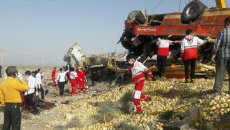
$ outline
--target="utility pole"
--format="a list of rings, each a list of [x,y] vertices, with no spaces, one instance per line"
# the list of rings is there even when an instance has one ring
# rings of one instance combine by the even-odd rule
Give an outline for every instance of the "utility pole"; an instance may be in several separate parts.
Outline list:
[[[0,51],[0,65],[3,66],[3,53],[5,52],[2,48]]]
[[[45,56],[43,54],[42,59],[42,68],[44,68],[45,60]]]

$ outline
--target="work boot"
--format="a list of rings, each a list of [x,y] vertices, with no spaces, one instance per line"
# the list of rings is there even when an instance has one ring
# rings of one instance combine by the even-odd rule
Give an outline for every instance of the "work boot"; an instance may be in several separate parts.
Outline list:
[[[184,79],[186,80],[182,83],[188,83],[188,79]]]
[[[151,101],[151,97],[149,96],[145,96],[145,99],[143,99],[147,102]]]
[[[136,114],[142,114],[142,110],[140,106],[136,107]]]
[[[137,111],[133,114],[142,114],[143,112],[142,111],[140,112]]]
[[[194,79],[191,79],[190,83],[194,83]]]
[[[210,91],[209,89],[208,94],[210,94],[220,93],[220,91],[213,89],[211,90]]]

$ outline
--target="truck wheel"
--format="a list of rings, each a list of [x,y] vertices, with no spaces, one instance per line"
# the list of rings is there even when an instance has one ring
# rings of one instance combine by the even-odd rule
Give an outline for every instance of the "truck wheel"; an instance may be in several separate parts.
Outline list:
[[[181,21],[183,24],[187,24],[192,22],[195,21],[204,11],[206,7],[207,9],[207,6],[206,6],[198,0],[193,0],[195,1],[191,1],[189,4],[188,3],[185,7],[182,13],[181,17]]]
[[[146,19],[145,20],[145,16],[142,14],[142,12],[138,10],[133,10],[135,11],[130,12],[128,16],[128,20],[130,20],[135,24],[144,24]]]

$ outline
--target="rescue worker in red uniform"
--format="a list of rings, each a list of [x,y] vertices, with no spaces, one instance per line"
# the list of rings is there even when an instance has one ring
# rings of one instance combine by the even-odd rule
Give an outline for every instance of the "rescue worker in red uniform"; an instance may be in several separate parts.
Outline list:
[[[168,39],[172,36],[170,35],[168,36],[166,36],[161,39],[162,38],[158,38],[158,40],[156,44],[158,45],[157,60],[158,73],[159,77],[165,76],[164,75],[167,62],[167,56],[169,56],[169,46],[174,44],[175,43],[180,43],[180,41],[172,41]]]
[[[135,83],[134,101],[134,103],[136,107],[136,113],[142,113],[142,109],[141,107],[140,100],[143,99],[146,101],[150,101],[150,96],[147,96],[142,93],[144,92],[141,92],[144,86],[145,78],[145,74],[143,73],[147,73],[150,79],[153,77],[152,72],[151,74],[151,69],[146,68],[144,65],[136,60],[136,56],[131,54],[130,53],[127,57],[127,59],[129,63],[131,66],[132,82]]]
[[[56,79],[57,75],[56,74],[56,67],[54,67],[51,74],[52,79],[53,83],[53,86],[57,86]]]
[[[85,95],[86,93],[85,80],[85,74],[82,68],[80,67],[78,68],[77,77],[78,90],[78,94],[79,92],[80,94],[82,89]]]
[[[187,83],[189,78],[189,67],[190,69],[190,77],[191,81],[189,82],[194,82],[195,76],[195,71],[196,61],[198,57],[198,46],[200,46],[204,44],[204,41],[201,39],[197,37],[192,35],[192,31],[193,30],[190,29],[186,30],[186,37],[182,40],[181,45],[181,57],[184,62],[185,72],[185,83]]]
[[[70,67],[69,80],[71,84],[72,88],[72,92],[71,90],[72,96],[74,96],[76,95],[77,79],[77,73],[73,67]]]

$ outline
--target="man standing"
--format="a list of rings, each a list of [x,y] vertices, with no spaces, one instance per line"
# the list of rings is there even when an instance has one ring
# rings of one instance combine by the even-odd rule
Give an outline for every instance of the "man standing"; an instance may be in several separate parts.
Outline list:
[[[226,68],[229,76],[230,77],[230,17],[227,17],[224,21],[224,25],[225,25],[224,29],[220,32],[216,40],[214,47],[214,54],[213,59],[215,59],[216,63],[216,72],[215,83],[213,88],[214,92],[220,92],[223,86],[223,81],[225,73],[225,70]],[[228,93],[230,94],[230,83],[229,85],[229,89]],[[230,82],[230,78],[229,79],[229,84]]]
[[[194,82],[195,76],[195,71],[196,61],[198,57],[198,46],[200,46],[205,43],[204,42],[203,40],[197,37],[192,35],[192,31],[193,30],[190,29],[186,30],[186,37],[182,40],[181,45],[181,55],[183,62],[184,60],[185,74],[185,81],[187,84],[189,77],[189,67],[190,69],[190,77],[191,81],[189,82]]]
[[[169,46],[175,43],[180,43],[180,41],[174,41],[168,40],[170,39],[168,38],[172,36],[165,36],[167,37],[162,38],[164,39],[158,38],[157,44],[158,46],[157,58],[157,62],[158,72],[159,77],[162,77],[164,75],[167,61],[167,57],[169,54]]]
[[[27,82],[29,89],[24,95],[25,95],[26,103],[26,107],[29,111],[30,110],[30,106],[32,107],[34,115],[35,114],[39,114],[39,112],[36,106],[33,98],[35,93],[35,89],[37,84],[36,83],[36,79],[32,76],[30,71],[26,71],[25,74],[27,77]]]
[[[62,67],[61,69],[60,67],[60,72],[58,73],[57,78],[59,88],[60,92],[59,90],[60,94],[60,96],[63,96],[64,92],[65,83],[67,79],[66,74],[65,70],[64,72]]]
[[[72,92],[71,90],[72,96],[74,96],[76,95],[77,79],[77,73],[73,67],[70,67],[70,71],[69,78],[72,88]]]
[[[52,76],[53,86],[56,86],[57,85],[56,80],[57,75],[56,74],[56,67],[54,67],[52,71],[51,78]]]
[[[7,77],[1,84],[0,87],[0,91],[2,91],[4,98],[5,103],[4,120],[3,130],[10,130],[12,126],[12,130],[20,130],[21,122],[21,104],[22,100],[20,94],[21,91],[26,91],[29,89],[26,83],[23,79],[21,74],[18,74],[17,68],[14,66],[10,66],[6,69],[6,73]],[[17,76],[17,80],[16,78]]]
[[[0,78],[2,78],[2,66],[0,64]]]
[[[139,113],[137,114],[142,113],[141,104],[140,105],[140,100],[143,99],[146,101],[150,101],[150,97],[143,94],[142,90],[144,86],[145,78],[145,74],[143,73],[147,73],[150,78],[154,77],[153,76],[151,72],[151,69],[146,68],[143,64],[137,61],[135,56],[131,54],[130,53],[127,57],[127,59],[130,65],[131,65],[132,81],[134,83],[135,83],[134,101],[134,103],[136,107],[136,112]]]
[[[39,68],[36,72],[36,80],[38,87],[38,89],[41,94],[41,99],[42,99],[46,98],[44,96],[44,90],[42,84],[42,77],[43,79],[41,72],[40,73],[41,69]]]
[[[78,69],[77,76],[78,90],[79,95],[81,91],[81,89],[82,89],[85,95],[86,93],[85,80],[85,74],[82,68],[83,67],[79,67]]]

